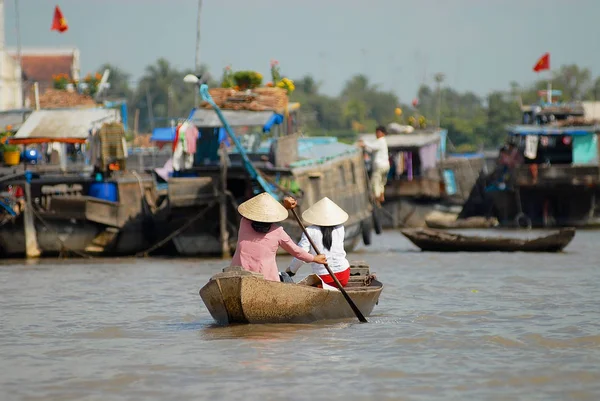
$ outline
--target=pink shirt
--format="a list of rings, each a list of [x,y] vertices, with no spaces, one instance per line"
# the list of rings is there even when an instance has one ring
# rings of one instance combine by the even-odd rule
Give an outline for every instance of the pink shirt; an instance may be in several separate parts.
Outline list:
[[[186,129],[185,132],[185,136],[187,151],[188,154],[195,154],[196,152],[196,148],[198,137],[199,132],[197,128],[193,124],[189,124]]]
[[[265,280],[280,281],[278,268],[276,262],[276,252],[280,246],[294,257],[308,263],[313,262],[314,256],[308,252],[297,246],[281,226],[273,224],[270,230],[265,234],[256,232],[251,226],[251,222],[247,219],[242,217],[238,234],[238,241],[236,250],[230,266],[241,266],[246,270],[263,274]]]

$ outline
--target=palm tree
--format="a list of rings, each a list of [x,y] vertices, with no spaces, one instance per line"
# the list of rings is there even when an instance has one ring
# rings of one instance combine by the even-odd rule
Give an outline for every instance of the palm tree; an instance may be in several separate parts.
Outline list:
[[[434,75],[434,79],[437,85],[437,95],[438,99],[437,106],[437,126],[439,129],[441,122],[441,84],[444,80],[446,76],[442,73],[438,73]]]

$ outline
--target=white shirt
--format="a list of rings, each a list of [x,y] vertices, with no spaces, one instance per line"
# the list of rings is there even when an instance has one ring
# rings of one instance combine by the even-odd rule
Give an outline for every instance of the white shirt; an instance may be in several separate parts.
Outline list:
[[[388,147],[387,142],[385,136],[378,138],[374,141],[364,141],[366,146],[367,150],[373,153],[372,159],[373,161],[373,167],[376,169],[389,169],[390,165],[389,160]]]
[[[323,237],[319,226],[311,226],[307,227],[307,232],[321,253],[326,256],[329,268],[335,273],[342,272],[351,266],[346,258],[346,253],[344,249],[344,243],[345,231],[343,225],[339,225],[332,231],[332,245],[329,251],[322,245]],[[314,255],[316,255],[304,233],[298,245],[298,246]],[[313,274],[324,275],[328,274],[327,269],[322,264],[312,263]],[[289,267],[291,272],[296,273],[304,263],[294,257]]]

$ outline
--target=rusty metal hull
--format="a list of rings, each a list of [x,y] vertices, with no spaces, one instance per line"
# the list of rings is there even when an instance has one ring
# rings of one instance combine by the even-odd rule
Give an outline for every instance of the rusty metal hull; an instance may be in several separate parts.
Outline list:
[[[274,323],[309,323],[321,320],[342,319],[356,317],[340,292],[318,288],[305,284],[286,283],[263,280],[262,276],[244,271],[238,272],[220,273],[212,277],[209,281],[200,291],[200,295],[211,315],[219,324],[249,323],[253,324]],[[379,281],[374,280],[367,286],[347,287],[346,291],[364,315],[369,316],[379,299],[383,286]]]

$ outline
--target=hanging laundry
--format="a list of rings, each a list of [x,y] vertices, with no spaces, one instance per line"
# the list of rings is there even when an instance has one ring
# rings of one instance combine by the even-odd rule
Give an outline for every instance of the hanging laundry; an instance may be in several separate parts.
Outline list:
[[[182,124],[178,124],[175,129],[175,135],[172,146],[172,151],[175,152],[177,146],[179,141],[179,138],[180,128]]]
[[[181,171],[184,166],[185,163],[184,158],[184,153],[182,141],[178,140],[174,143],[176,145],[175,146],[172,158],[172,166],[174,171]]]
[[[401,176],[404,172],[405,163],[404,162],[404,152],[398,152],[395,156],[396,172],[396,176]]]
[[[192,154],[196,154],[197,142],[199,136],[199,132],[196,126],[192,124],[188,124],[185,130],[185,137],[187,148],[187,152],[185,153]]]
[[[106,170],[111,163],[117,162],[122,170],[125,168],[125,161],[127,157],[127,147],[125,139],[125,133],[124,126],[118,122],[111,122],[109,123],[104,123],[100,129],[98,135],[101,145],[100,156],[102,169]]]
[[[537,156],[537,151],[539,139],[540,138],[536,135],[528,135],[526,136],[525,147],[524,156],[528,158],[534,160]]]

